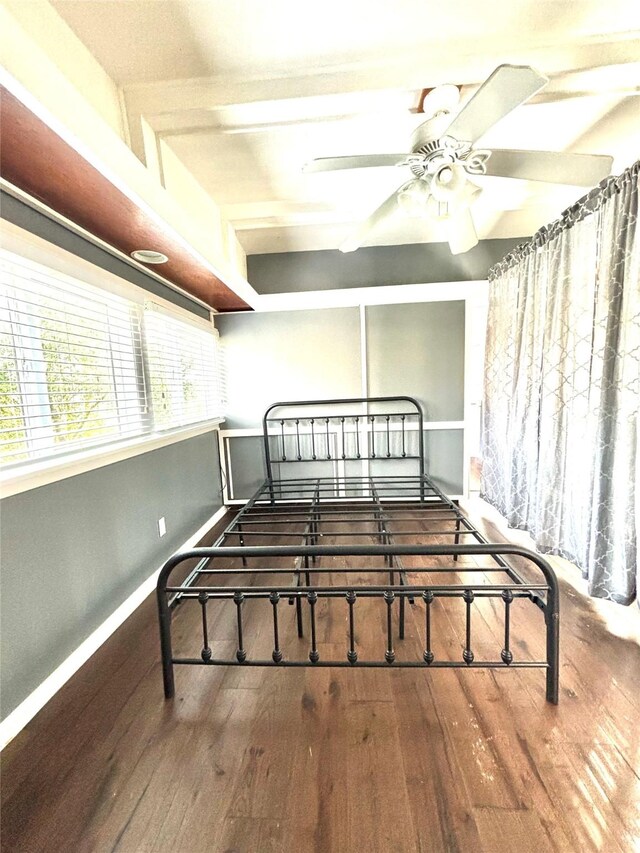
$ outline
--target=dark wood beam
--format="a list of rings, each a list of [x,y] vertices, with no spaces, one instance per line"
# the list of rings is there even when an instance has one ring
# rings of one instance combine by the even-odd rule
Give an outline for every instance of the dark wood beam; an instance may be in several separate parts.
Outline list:
[[[213,273],[157,223],[4,87],[0,87],[0,173],[4,179],[95,236],[127,255],[136,249],[146,248],[161,252],[169,257],[169,261],[157,269],[163,277],[218,311],[250,310],[249,306],[220,278]]]

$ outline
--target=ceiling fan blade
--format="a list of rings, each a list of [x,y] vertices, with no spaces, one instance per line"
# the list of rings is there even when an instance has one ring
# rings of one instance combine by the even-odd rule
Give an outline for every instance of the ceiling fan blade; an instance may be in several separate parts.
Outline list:
[[[468,207],[461,207],[453,213],[446,221],[447,235],[451,253],[455,255],[465,253],[479,242],[478,240],[472,216]]]
[[[400,194],[407,184],[404,184],[389,197],[362,222],[355,230],[339,247],[340,251],[344,253],[348,253],[357,250],[370,232],[382,221],[396,211],[398,207],[398,199]]]
[[[490,128],[519,105],[528,99],[547,84],[548,79],[529,66],[519,66],[504,64],[496,68],[448,127],[446,134],[460,140],[472,143],[479,138]]]
[[[548,182],[552,183],[591,187],[596,185],[610,174],[613,158],[607,155],[576,154],[572,153],[505,149],[494,149],[485,164],[487,175]]]
[[[394,166],[404,162],[409,155],[405,153],[396,154],[390,153],[388,154],[344,156],[338,157],[320,158],[312,160],[303,167],[303,172],[308,173],[349,169],[386,166]]]

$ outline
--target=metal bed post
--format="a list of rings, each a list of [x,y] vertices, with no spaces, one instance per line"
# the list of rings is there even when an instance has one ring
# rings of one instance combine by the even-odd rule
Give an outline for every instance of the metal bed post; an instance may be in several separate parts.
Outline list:
[[[313,530],[315,511],[316,506],[319,501],[320,480],[318,480],[311,505],[309,516],[303,535],[303,544],[308,547],[310,538],[313,545],[315,545],[315,536]],[[297,586],[301,587],[301,568],[300,561],[302,561],[305,572],[305,582],[307,587],[310,587],[309,561],[309,555],[305,555],[303,558],[299,558],[298,568],[295,573]],[[295,601],[298,638],[304,637],[303,624],[302,600],[298,594]],[[316,558],[313,555],[311,558],[314,563]]]
[[[454,540],[454,544],[458,545],[460,541],[460,529],[461,525],[459,507],[459,501],[457,500],[452,501],[456,509],[455,527]],[[454,562],[458,562],[458,555],[456,554],[453,558]]]
[[[263,436],[267,481],[269,485],[270,496],[272,505],[275,505],[275,496],[273,486],[273,479],[271,458],[269,442],[267,419],[269,412],[275,407],[273,406],[267,409],[263,417]]]
[[[386,516],[376,488],[374,484],[374,478],[370,477],[371,490],[379,520],[379,530],[383,544],[391,545],[393,540],[393,536],[390,530],[387,529],[386,522],[390,520]],[[397,565],[400,584],[405,585],[406,579],[401,560],[396,556],[389,554],[386,560],[389,567],[389,580],[391,585],[394,585],[395,581],[394,560]],[[399,603],[399,639],[404,639],[405,635],[405,597],[401,595]]]
[[[320,500],[320,478],[316,482],[316,487],[311,506],[311,512],[309,524],[309,529],[311,533],[311,545],[317,545],[318,535],[318,526],[320,518],[318,507]],[[313,564],[315,564],[316,558],[312,556],[311,560]],[[309,586],[309,577],[307,573],[306,581]]]
[[[168,578],[172,570],[181,560],[180,555],[175,555],[166,562],[160,572],[156,592],[159,617],[160,640],[164,691],[165,698],[172,698],[175,693],[175,686],[173,668],[173,659],[171,633],[171,610],[169,604],[169,600],[165,591]],[[202,558],[208,562],[208,557]]]
[[[546,700],[557,705],[559,700],[559,672],[560,668],[559,655],[559,625],[560,621],[559,606],[559,588],[555,574],[547,563],[543,560],[546,570],[539,564],[543,571],[548,585],[548,590],[544,613],[546,626],[546,653],[548,665],[546,679]]]
[[[425,469],[424,446],[424,432],[422,408],[415,399],[411,398],[417,409],[418,415],[419,447],[420,484],[420,500],[424,502],[425,498],[425,489],[424,489],[426,474]]]

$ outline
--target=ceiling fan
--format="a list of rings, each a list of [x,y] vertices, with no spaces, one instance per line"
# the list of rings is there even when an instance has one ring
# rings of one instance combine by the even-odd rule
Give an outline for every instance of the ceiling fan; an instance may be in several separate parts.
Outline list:
[[[444,224],[452,254],[464,253],[477,244],[478,240],[470,208],[482,190],[468,176],[497,176],[580,186],[594,186],[609,174],[613,160],[611,156],[543,151],[473,148],[474,144],[489,128],[544,87],[549,80],[530,67],[504,64],[497,67],[453,120],[450,113],[459,99],[459,88],[453,85],[440,86],[426,95],[423,108],[430,118],[418,126],[412,136],[410,153],[396,153],[334,157],[315,159],[304,167],[304,172],[319,172],[379,166],[403,166],[410,170],[412,177],[405,182],[370,215],[340,247],[342,252],[351,252],[359,248],[369,232],[384,219],[399,210],[413,216],[423,216]]]

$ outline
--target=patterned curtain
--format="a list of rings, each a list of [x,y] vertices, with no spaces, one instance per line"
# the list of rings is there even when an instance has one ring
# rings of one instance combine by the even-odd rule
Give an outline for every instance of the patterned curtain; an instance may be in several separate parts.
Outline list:
[[[518,246],[489,272],[491,284],[487,340],[483,421],[483,473],[482,496],[502,513],[512,527],[529,531],[541,552],[558,554],[577,564],[588,579],[590,594],[627,604],[635,598],[638,584],[637,542],[640,513],[640,430],[640,231],[637,227],[640,161],[617,178],[609,178],[549,226],[540,230],[529,243]]]

